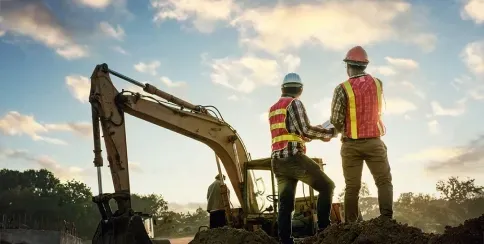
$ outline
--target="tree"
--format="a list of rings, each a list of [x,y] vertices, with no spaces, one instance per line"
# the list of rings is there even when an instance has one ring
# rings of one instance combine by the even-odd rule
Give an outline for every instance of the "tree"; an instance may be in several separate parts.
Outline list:
[[[442,181],[438,181],[436,185],[436,190],[442,194],[444,199],[451,201],[455,201],[461,203],[469,199],[472,199],[484,195],[484,187],[475,185],[475,179],[459,180],[459,177],[450,177],[446,182]]]
[[[158,218],[162,216],[164,212],[168,211],[168,204],[161,195],[155,194],[142,195],[132,194],[131,198],[132,204],[132,206],[135,211],[139,211],[152,214],[154,217]]]

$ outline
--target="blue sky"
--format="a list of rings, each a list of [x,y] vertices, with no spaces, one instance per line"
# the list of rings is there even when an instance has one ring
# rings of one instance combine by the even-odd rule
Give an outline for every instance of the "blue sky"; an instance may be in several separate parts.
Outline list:
[[[240,134],[253,158],[269,157],[270,137],[265,112],[279,97],[279,85],[286,72],[298,72],[306,85],[302,98],[313,124],[321,123],[329,118],[330,101],[334,87],[346,79],[343,58],[346,51],[354,45],[363,45],[371,56],[368,72],[384,81],[385,101],[384,119],[388,132],[384,139],[388,147],[394,180],[395,196],[406,191],[435,193],[435,181],[451,176],[474,177],[483,185],[484,130],[481,126],[484,93],[484,0],[453,0],[443,4],[439,1],[396,1],[340,0],[304,1],[164,0],[139,1],[113,0],[10,1],[2,0],[0,4],[0,136],[0,167],[13,169],[48,168],[64,179],[74,178],[85,182],[97,193],[95,173],[93,165],[90,105],[87,101],[91,74],[96,64],[108,63],[110,68],[142,82],[147,82],[193,103],[216,105],[226,119]],[[213,153],[207,146],[135,118],[126,119],[132,191],[138,193],[161,193],[176,209],[204,203],[206,190],[217,171]],[[344,188],[338,139],[329,143],[313,142],[308,146],[308,155],[322,158],[327,163],[326,172],[336,183],[338,193]],[[365,167],[363,181],[369,183],[371,193],[377,194],[371,176]],[[109,171],[106,166],[103,172],[105,190],[112,190]],[[136,89],[128,83],[112,77],[118,89]],[[255,173],[269,183],[268,174]]]

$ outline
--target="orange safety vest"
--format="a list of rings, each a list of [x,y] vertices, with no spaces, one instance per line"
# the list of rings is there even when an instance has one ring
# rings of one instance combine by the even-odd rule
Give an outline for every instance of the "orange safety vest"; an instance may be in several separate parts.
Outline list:
[[[382,91],[380,83],[377,79],[369,75],[351,78],[341,84],[346,92],[347,96],[347,111],[345,127],[345,136],[352,139],[369,138],[374,138],[382,136],[385,134],[385,128],[381,119],[381,103]]]
[[[289,133],[286,127],[286,122],[285,122],[287,114],[287,108],[295,98],[289,97],[281,97],[278,102],[271,107],[269,111],[269,121],[272,139],[272,152],[282,150],[286,148],[289,142],[297,142],[301,143],[304,151],[304,153],[306,149],[304,143],[305,142],[301,136],[293,133]]]

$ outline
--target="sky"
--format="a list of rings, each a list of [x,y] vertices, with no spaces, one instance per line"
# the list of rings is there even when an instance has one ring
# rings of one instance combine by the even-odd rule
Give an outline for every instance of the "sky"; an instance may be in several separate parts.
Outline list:
[[[370,62],[367,72],[382,80],[385,98],[383,118],[388,132],[384,137],[392,170],[395,199],[403,192],[417,192],[435,194],[435,182],[453,176],[477,178],[476,183],[484,184],[484,131],[482,127],[484,96],[484,0],[411,1],[360,0],[262,1],[206,0],[0,0],[0,167],[19,170],[47,168],[63,180],[75,179],[84,182],[97,194],[98,189],[93,159],[91,113],[89,101],[90,75],[97,64],[107,63],[111,69],[141,82],[148,83],[195,104],[217,106],[225,120],[238,131],[252,158],[270,157],[270,135],[267,118],[268,108],[277,101],[283,76],[289,72],[298,72],[306,86],[301,99],[306,108],[312,124],[321,124],[328,119],[333,89],[347,78],[343,58],[349,48],[359,44],[368,51]],[[205,207],[206,191],[217,173],[214,152],[206,145],[128,115],[126,121],[131,188],[133,193],[147,194],[152,193],[162,194],[175,211]],[[339,139],[327,143],[316,141],[309,143],[307,155],[324,159],[326,173],[335,181],[337,194],[344,189]],[[114,190],[106,162],[103,171],[103,189],[108,192]],[[365,166],[363,176],[373,196],[377,193],[371,174]],[[139,91],[136,87],[115,77],[111,77],[118,90],[125,89]],[[270,190],[269,172],[255,172],[256,177],[264,178],[266,193]],[[302,196],[302,186],[298,186],[297,196]]]

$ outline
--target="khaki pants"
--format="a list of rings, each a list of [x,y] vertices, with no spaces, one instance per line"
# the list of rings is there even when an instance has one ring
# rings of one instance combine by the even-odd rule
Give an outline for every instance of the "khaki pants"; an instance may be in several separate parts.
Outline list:
[[[370,139],[360,139],[356,140],[348,139],[343,140],[341,149],[342,165],[346,186],[344,200],[345,222],[353,222],[359,220],[358,207],[359,193],[361,186],[361,181],[363,166],[363,161],[365,161],[373,177],[378,190],[378,199],[380,212],[381,216],[393,218],[393,189],[391,171],[387,155],[387,148],[384,142],[379,138],[372,138]]]

